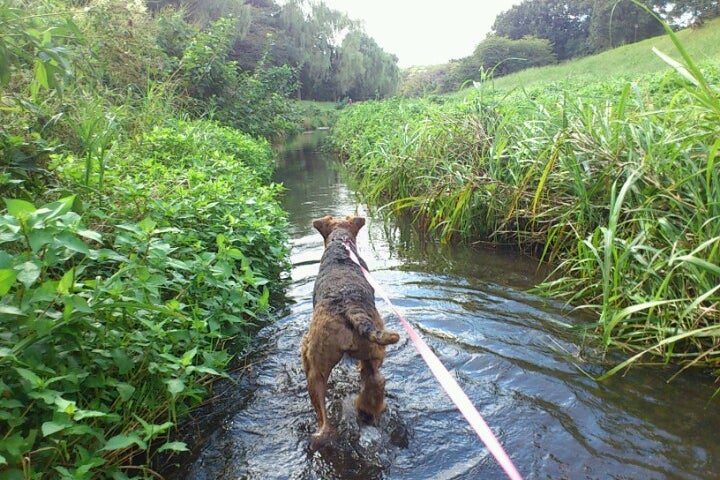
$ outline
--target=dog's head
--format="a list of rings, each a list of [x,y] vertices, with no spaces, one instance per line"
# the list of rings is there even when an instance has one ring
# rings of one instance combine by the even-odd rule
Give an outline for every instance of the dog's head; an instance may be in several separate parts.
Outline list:
[[[336,219],[331,216],[326,216],[313,221],[313,227],[319,231],[323,237],[326,248],[329,241],[339,234],[340,235],[348,234],[354,243],[358,232],[365,224],[365,218],[356,216],[347,216],[343,219],[340,218]]]

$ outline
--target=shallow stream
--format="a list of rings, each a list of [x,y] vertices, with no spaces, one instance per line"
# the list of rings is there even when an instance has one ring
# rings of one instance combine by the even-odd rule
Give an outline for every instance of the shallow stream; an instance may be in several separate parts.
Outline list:
[[[720,479],[720,419],[717,402],[709,400],[717,384],[700,372],[687,373],[667,384],[672,372],[661,368],[637,368],[599,384],[582,371],[597,375],[605,368],[596,352],[587,349],[580,333],[563,326],[579,322],[552,301],[524,293],[543,277],[532,260],[507,252],[454,247],[450,249],[423,241],[409,229],[365,210],[337,171],[332,156],[318,152],[312,135],[287,147],[275,177],[287,187],[284,206],[290,213],[292,248],[292,284],[288,295],[295,301],[279,321],[261,331],[238,375],[238,383],[220,388],[208,419],[198,424],[200,441],[192,460],[176,478],[199,480],[287,479],[503,479],[504,474],[437,384],[389,309],[378,297],[377,305],[389,328],[402,333],[400,344],[389,346],[384,367],[388,409],[377,426],[358,427],[351,405],[360,380],[354,364],[347,360],[334,369],[330,380],[329,411],[339,433],[335,445],[312,453],[307,442],[316,425],[299,359],[299,343],[311,317],[313,284],[322,252],[322,237],[310,227],[312,219],[329,214],[336,216],[358,213],[369,217],[358,238],[358,250],[399,309],[417,329],[468,394],[526,479]]]

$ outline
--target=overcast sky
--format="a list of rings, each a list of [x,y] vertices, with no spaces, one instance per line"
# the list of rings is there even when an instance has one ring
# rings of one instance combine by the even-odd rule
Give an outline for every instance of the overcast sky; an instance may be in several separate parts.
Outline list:
[[[497,14],[505,11],[522,0],[323,0],[331,8],[348,14],[351,19],[364,21],[365,31],[387,52],[397,55],[399,59],[399,66],[403,68],[415,65],[434,65],[470,55],[478,43],[483,40],[491,28]]]

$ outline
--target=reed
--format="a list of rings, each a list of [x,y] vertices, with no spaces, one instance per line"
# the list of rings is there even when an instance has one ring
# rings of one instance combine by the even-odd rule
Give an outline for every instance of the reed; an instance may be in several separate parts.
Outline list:
[[[696,65],[676,41],[682,62],[694,83],[674,72],[589,83],[566,80],[522,90],[502,91],[485,82],[471,94],[438,99],[397,100],[356,104],[342,112],[333,130],[333,141],[369,202],[414,215],[418,225],[445,242],[458,241],[514,244],[556,265],[555,271],[537,290],[589,311],[597,320],[586,329],[594,333],[606,348],[617,348],[644,355],[632,357],[635,362],[648,353],[663,361],[720,368],[720,173],[718,168],[720,105],[716,84],[720,78],[716,64]]]

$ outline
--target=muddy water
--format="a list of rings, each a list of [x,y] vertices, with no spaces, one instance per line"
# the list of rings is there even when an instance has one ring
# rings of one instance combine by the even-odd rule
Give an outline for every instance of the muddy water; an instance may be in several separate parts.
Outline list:
[[[498,251],[448,250],[421,241],[409,230],[364,210],[333,166],[333,159],[316,151],[308,141],[290,147],[281,160],[276,178],[288,187],[284,205],[290,213],[292,245],[292,304],[280,321],[262,331],[235,384],[219,392],[209,419],[198,426],[202,440],[193,460],[177,479],[502,479],[504,474],[442,392],[404,333],[400,344],[389,347],[385,367],[388,409],[378,425],[358,427],[351,404],[357,389],[358,375],[352,362],[342,362],[331,375],[329,409],[338,433],[334,446],[311,453],[307,440],[315,425],[299,360],[299,341],[311,317],[311,292],[322,250],[321,238],[310,226],[311,219],[327,214],[361,213],[368,216],[368,224],[358,237],[359,250],[398,308],[412,322],[469,395],[526,479],[720,479],[720,420],[717,404],[708,401],[715,387],[710,378],[698,373],[685,375],[669,384],[670,370],[638,369],[599,384],[581,372],[581,368],[596,375],[605,369],[592,350],[585,349],[581,335],[562,326],[577,321],[563,312],[560,305],[523,292],[540,279],[533,261]],[[377,302],[388,327],[402,330],[387,305]]]

